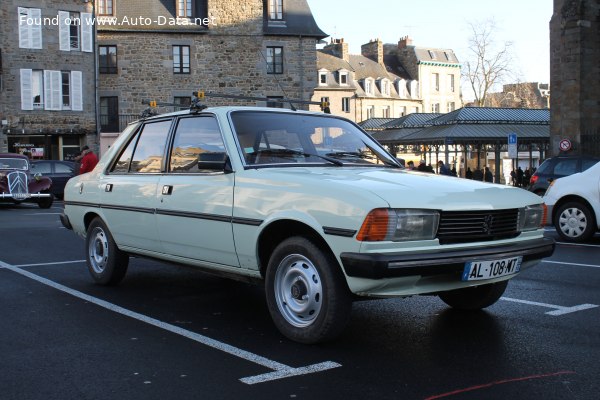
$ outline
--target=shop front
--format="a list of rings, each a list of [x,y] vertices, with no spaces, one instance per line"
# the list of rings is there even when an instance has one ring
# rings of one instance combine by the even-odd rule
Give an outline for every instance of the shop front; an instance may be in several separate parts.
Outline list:
[[[8,144],[8,149],[9,153],[26,154],[33,160],[44,159],[49,159],[73,161],[76,156],[80,154],[80,149],[85,139],[84,135],[73,134],[65,135],[56,135],[46,134],[34,135],[14,134],[7,134]]]

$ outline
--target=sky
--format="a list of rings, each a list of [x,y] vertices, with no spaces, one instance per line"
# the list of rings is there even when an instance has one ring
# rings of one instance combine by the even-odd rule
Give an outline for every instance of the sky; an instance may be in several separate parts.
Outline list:
[[[469,24],[477,24],[493,19],[497,28],[494,40],[497,45],[512,41],[512,50],[519,72],[519,81],[549,83],[550,72],[549,49],[549,24],[553,10],[553,0],[504,0],[500,1],[482,0],[313,0],[307,0],[317,23],[324,32],[330,35],[327,42],[332,38],[343,38],[349,45],[350,54],[360,54],[360,46],[378,37],[385,43],[397,43],[400,38],[407,35],[413,40],[413,45],[434,48],[453,49],[460,62],[469,58],[469,38],[473,35]]]

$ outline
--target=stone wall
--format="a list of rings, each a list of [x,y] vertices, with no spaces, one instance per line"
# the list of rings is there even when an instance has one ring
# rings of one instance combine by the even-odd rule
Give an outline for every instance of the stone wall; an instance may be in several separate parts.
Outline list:
[[[568,139],[573,143],[572,154],[586,154],[600,156],[600,85],[600,6],[597,0],[554,0],[554,12],[550,23],[551,73],[552,96],[551,101],[551,155],[560,154],[559,142],[563,139]]]

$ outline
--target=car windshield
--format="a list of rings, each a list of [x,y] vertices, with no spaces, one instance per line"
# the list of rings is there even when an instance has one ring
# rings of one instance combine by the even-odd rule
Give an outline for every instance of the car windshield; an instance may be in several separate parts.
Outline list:
[[[28,168],[28,164],[26,160],[25,159],[15,158],[0,158],[0,169],[8,169],[15,170],[13,169],[23,170],[27,170]]]
[[[325,164],[333,166],[351,165],[370,166],[387,166],[400,167],[396,160],[392,157],[377,143],[353,124],[342,119],[327,116],[259,111],[238,111],[230,113],[235,130],[241,153],[247,165],[255,165],[278,164],[292,166],[300,164],[305,165],[321,165]]]

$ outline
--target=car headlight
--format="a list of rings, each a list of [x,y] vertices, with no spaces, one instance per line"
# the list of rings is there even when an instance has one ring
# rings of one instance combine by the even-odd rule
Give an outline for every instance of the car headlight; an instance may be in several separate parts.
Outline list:
[[[529,231],[538,229],[544,226],[546,222],[547,212],[547,207],[543,202],[542,204],[538,204],[524,207],[519,209],[519,231]]]
[[[357,240],[362,241],[401,241],[430,240],[435,238],[439,222],[440,216],[438,211],[415,209],[385,209],[381,208],[372,210],[365,219],[357,235]]]

